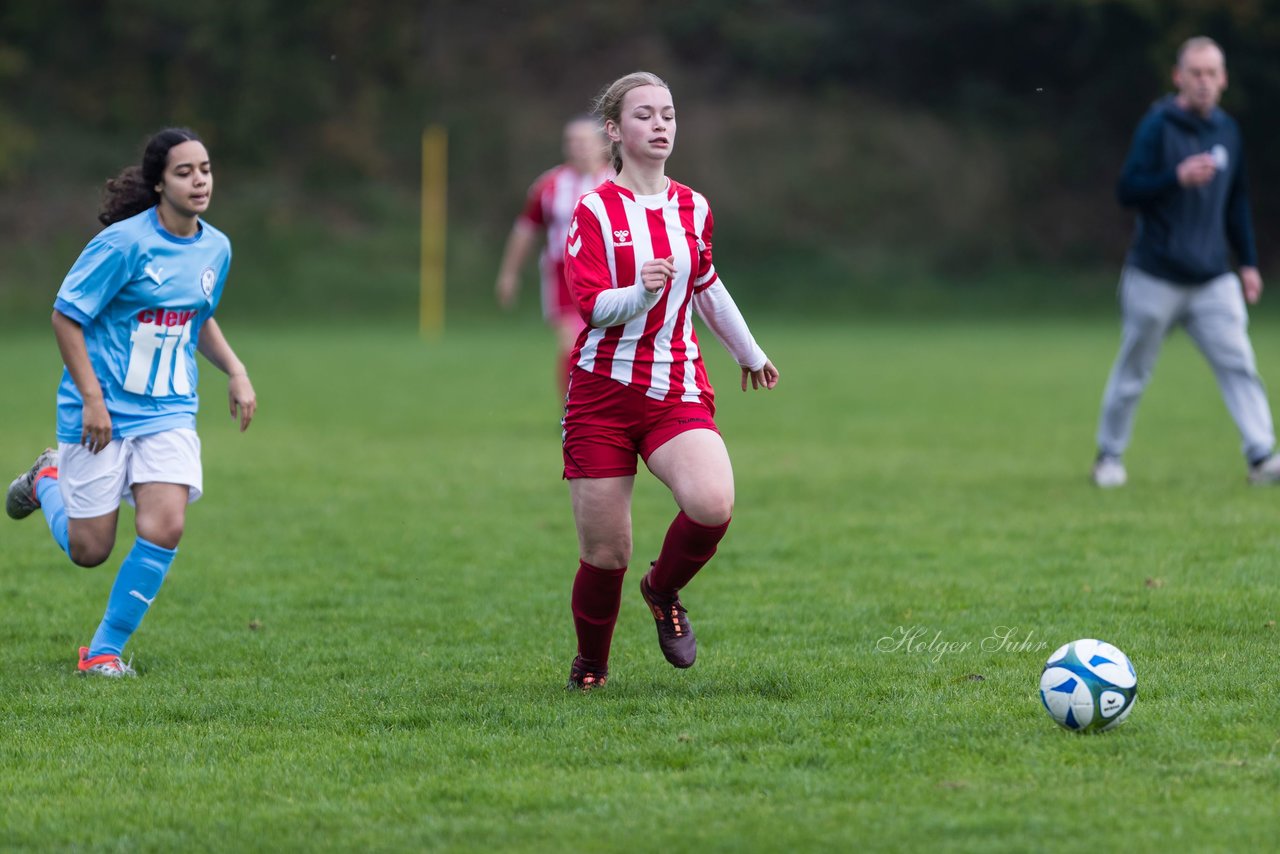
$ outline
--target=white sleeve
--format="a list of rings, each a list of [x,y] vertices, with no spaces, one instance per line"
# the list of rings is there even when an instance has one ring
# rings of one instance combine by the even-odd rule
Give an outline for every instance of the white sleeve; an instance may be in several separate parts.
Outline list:
[[[763,368],[768,359],[751,334],[746,322],[731,296],[720,280],[693,296],[695,311],[740,366],[756,371]]]
[[[639,283],[627,287],[607,289],[598,293],[591,315],[591,326],[597,328],[606,328],[624,324],[652,309],[659,301],[665,289],[650,292]]]

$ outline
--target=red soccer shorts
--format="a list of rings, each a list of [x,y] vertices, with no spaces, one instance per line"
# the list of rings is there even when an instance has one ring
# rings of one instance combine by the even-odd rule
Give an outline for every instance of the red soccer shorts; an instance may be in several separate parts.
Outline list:
[[[642,391],[609,378],[574,367],[571,375],[563,425],[564,479],[633,476],[637,471],[637,454],[646,461],[655,450],[680,433],[697,429],[709,429],[719,433],[714,421],[714,402],[709,394],[696,402],[651,399]]]

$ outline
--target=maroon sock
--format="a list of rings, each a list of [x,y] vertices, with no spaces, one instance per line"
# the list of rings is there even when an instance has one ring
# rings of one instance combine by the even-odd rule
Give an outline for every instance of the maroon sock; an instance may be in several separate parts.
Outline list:
[[[580,560],[580,566],[574,581],[571,603],[578,643],[578,653],[589,668],[606,669],[611,641],[619,611],[625,567],[618,569],[601,569]]]
[[[668,530],[658,559],[649,575],[649,585],[654,592],[665,595],[672,595],[684,587],[713,556],[729,525],[729,521],[717,526],[704,526],[692,520],[681,511],[677,515]]]

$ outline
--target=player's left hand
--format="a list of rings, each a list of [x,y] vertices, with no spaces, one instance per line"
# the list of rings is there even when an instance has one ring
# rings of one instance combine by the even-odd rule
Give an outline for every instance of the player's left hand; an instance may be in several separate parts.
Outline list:
[[[1256,304],[1260,299],[1263,289],[1263,283],[1259,270],[1254,267],[1241,267],[1239,273],[1243,288],[1243,293],[1248,305]]]
[[[247,374],[236,374],[229,377],[228,384],[229,407],[231,416],[238,419],[240,424],[240,432],[245,432],[253,418],[256,411],[256,395],[251,382]]]
[[[752,389],[758,389],[763,388],[767,390],[774,388],[778,384],[780,373],[770,361],[767,361],[761,369],[753,371],[746,367],[742,367],[741,388],[744,393],[747,389],[748,378],[750,378]]]

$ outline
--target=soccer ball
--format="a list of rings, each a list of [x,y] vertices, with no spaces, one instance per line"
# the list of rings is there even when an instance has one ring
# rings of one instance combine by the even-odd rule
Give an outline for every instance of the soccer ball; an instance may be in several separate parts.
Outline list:
[[[1042,673],[1040,684],[1041,699],[1050,716],[1063,727],[1078,732],[1098,732],[1114,728],[1126,720],[1136,702],[1137,688],[1136,672],[1126,655],[1112,644],[1093,639],[1080,639],[1062,646],[1050,656]]]

